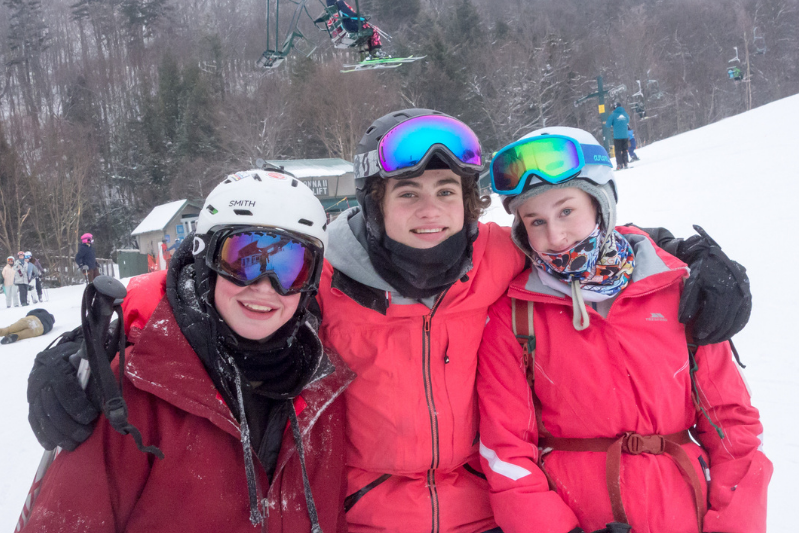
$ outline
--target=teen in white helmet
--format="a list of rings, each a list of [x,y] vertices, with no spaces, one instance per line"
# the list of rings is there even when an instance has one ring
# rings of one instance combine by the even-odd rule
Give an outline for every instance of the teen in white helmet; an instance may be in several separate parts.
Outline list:
[[[337,531],[343,523],[344,411],[339,396],[354,375],[333,355],[326,354],[316,332],[318,320],[307,308],[318,287],[328,235],[325,209],[306,186],[286,172],[255,170],[231,174],[208,195],[198,220],[196,233],[179,246],[166,274],[158,272],[132,279],[123,308],[133,349],[128,352],[124,391],[131,423],[140,429],[144,441],[163,450],[165,460],[155,460],[139,452],[131,439],[113,432],[104,417],[87,441],[72,453],[60,454],[45,478],[26,530],[58,529],[72,516],[81,518],[81,528],[110,531],[170,531],[176,528],[199,531],[249,531],[261,521],[269,531]],[[35,432],[42,443],[64,441],[44,419]],[[41,353],[37,361],[52,365],[58,354],[45,361]],[[46,409],[47,399],[41,398],[38,409]]]

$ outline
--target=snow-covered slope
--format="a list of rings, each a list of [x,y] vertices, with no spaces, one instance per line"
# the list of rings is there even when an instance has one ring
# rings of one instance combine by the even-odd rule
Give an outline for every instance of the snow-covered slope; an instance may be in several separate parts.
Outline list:
[[[730,256],[748,266],[754,300],[751,322],[734,340],[747,367],[745,373],[765,426],[765,451],[776,466],[770,489],[769,531],[779,532],[792,530],[794,502],[799,493],[793,482],[799,478],[799,459],[796,454],[799,431],[799,360],[796,356],[790,310],[799,297],[798,285],[791,281],[791,265],[799,264],[799,247],[789,243],[788,237],[799,224],[799,210],[794,208],[798,174],[791,156],[799,122],[799,94],[752,111],[639,149],[640,162],[632,169],[618,173],[619,222],[633,221],[642,226],[664,225],[680,236],[690,236],[692,223],[702,225]],[[42,305],[56,316],[55,330],[49,335],[0,347],[0,361],[5,372],[0,373],[0,528],[12,531],[42,452],[27,425],[26,380],[34,358],[55,336],[78,325],[82,286],[50,290],[50,301]],[[511,221],[497,200],[484,218],[508,225]],[[5,325],[25,315],[19,308],[0,311],[0,324]]]

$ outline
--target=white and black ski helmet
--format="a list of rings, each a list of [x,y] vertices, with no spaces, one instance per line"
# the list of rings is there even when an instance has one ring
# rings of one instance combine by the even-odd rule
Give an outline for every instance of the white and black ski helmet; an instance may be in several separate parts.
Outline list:
[[[310,189],[299,180],[288,174],[274,170],[253,169],[234,173],[230,175],[209,194],[199,215],[196,228],[196,235],[208,235],[218,228],[226,226],[263,226],[281,229],[317,239],[325,249],[328,244],[327,217],[322,205]],[[194,250],[196,255],[201,250]]]

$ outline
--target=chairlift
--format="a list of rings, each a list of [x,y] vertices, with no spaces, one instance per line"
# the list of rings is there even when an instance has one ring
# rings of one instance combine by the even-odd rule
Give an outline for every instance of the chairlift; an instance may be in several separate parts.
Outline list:
[[[753,42],[755,49],[755,53],[759,55],[764,55],[767,50],[765,39],[763,33],[759,34],[758,36],[757,27],[754,27],[753,32]]]
[[[389,35],[370,24],[365,24],[371,17],[361,14],[358,1],[356,0],[356,9],[352,13],[345,11],[335,2],[331,5],[326,5],[324,10],[313,22],[316,27],[327,32],[335,48],[340,49],[361,49],[367,46],[375,31],[385,38],[390,39]],[[348,22],[356,24],[356,31],[347,31],[346,27]]]
[[[640,80],[636,80],[638,87],[638,91],[631,96],[632,97],[631,108],[638,116],[642,120],[646,118],[646,114],[645,101]]]
[[[608,94],[611,98],[615,98],[622,93],[626,92],[628,90],[627,89],[626,85],[622,84],[608,90]]]
[[[291,20],[287,34],[283,41],[282,45],[279,45],[279,14],[280,0],[275,0],[274,48],[269,48],[270,44],[270,27],[271,5],[272,0],[267,0],[267,20],[266,24],[267,28],[267,49],[262,55],[256,63],[259,67],[271,69],[280,66],[285,60],[294,46],[295,39],[304,39],[304,35],[298,30],[298,25],[300,16],[304,10],[307,14],[306,4],[308,0],[299,0],[295,2],[297,6]]]
[[[659,89],[659,85],[658,81],[650,78],[647,82],[647,91],[649,94],[649,98],[657,100],[661,99],[664,95],[662,91]]]
[[[735,57],[727,61],[732,64],[727,69],[727,75],[729,80],[737,81],[741,81],[743,78],[743,74],[741,68],[739,67],[740,61],[738,54],[738,48],[734,46],[735,53]]]

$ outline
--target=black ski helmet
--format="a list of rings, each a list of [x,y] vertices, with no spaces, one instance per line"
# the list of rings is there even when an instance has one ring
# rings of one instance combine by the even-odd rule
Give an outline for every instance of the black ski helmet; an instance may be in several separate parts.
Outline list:
[[[398,124],[415,117],[431,115],[437,115],[457,119],[439,111],[422,108],[410,108],[389,113],[375,120],[367,129],[356,148],[356,155],[365,154],[372,151],[377,150],[380,139]],[[365,206],[365,197],[368,183],[372,177],[380,177],[376,172],[373,176],[355,177],[356,197],[361,206]],[[462,176],[461,171],[448,164],[443,158],[433,157],[427,165],[426,169],[448,168]],[[473,176],[476,181],[480,177],[477,172]]]

